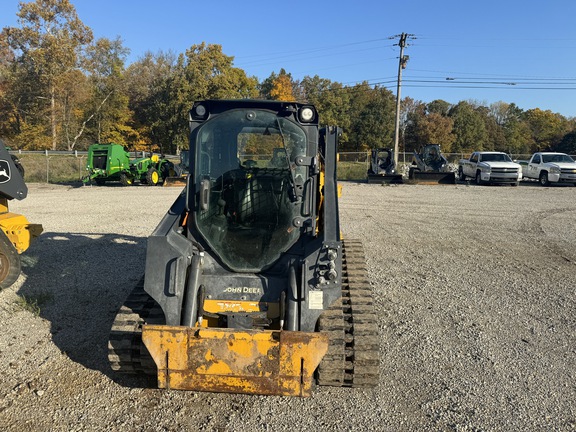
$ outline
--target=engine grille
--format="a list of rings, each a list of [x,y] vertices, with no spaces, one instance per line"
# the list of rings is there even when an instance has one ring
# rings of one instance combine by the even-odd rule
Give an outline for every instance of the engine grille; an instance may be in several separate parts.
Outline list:
[[[518,173],[518,168],[492,168],[491,171],[492,173],[509,174],[514,173]]]

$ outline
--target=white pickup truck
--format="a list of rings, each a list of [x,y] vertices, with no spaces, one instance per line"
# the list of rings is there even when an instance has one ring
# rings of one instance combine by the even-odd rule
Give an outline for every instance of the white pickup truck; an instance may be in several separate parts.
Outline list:
[[[458,173],[460,181],[464,181],[468,178],[473,178],[478,185],[485,183],[508,183],[517,186],[522,178],[522,169],[521,165],[514,162],[506,153],[500,152],[487,152],[473,152],[468,159],[460,159],[459,164]]]
[[[523,174],[524,178],[535,179],[539,180],[540,185],[547,186],[551,183],[572,183],[576,185],[576,162],[568,155],[564,153],[546,152],[538,152],[533,154],[529,161],[519,161],[522,167]]]

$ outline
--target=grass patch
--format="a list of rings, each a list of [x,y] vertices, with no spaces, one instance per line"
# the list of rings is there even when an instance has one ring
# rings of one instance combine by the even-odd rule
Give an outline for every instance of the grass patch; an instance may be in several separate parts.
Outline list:
[[[342,162],[338,162],[337,169],[337,176],[338,180],[365,180],[367,177],[367,162]]]
[[[28,296],[23,295],[19,297],[16,301],[16,306],[21,310],[27,311],[31,313],[36,316],[40,316],[41,308],[53,300],[53,296],[51,293],[44,292]]]
[[[86,156],[62,155],[53,155],[47,156],[43,154],[25,154],[18,155],[21,163],[25,170],[25,182],[50,183],[62,183],[78,181],[86,174]]]
[[[88,173],[86,169],[87,155],[83,154],[76,156],[73,154],[50,154],[47,156],[41,153],[33,154],[26,153],[24,154],[16,154],[25,170],[25,181],[31,183],[69,183],[81,181]],[[169,158],[172,162],[176,162],[176,160]]]

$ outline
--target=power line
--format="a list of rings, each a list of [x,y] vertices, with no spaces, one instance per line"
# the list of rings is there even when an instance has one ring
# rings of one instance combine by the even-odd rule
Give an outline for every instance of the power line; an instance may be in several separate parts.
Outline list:
[[[381,39],[375,39],[328,46],[298,50],[260,54],[236,57],[234,58],[241,64],[252,64],[257,63],[260,61],[268,61],[278,59],[283,59],[322,52],[329,50],[332,50],[361,45],[370,43],[388,41],[388,38],[383,38]],[[360,50],[348,51],[343,53],[366,51],[383,47],[381,46],[378,47],[367,48]],[[259,60],[245,61],[245,59],[250,59],[252,58],[261,59]],[[330,56],[334,54],[326,54]]]
[[[454,86],[431,85],[426,85],[408,84],[404,87],[417,88],[439,88],[470,89],[489,89],[512,90],[572,90],[576,90],[576,83],[574,87],[532,87],[510,86],[506,87],[498,86],[490,86],[488,85],[484,86],[452,85]]]
[[[488,77],[503,77],[521,79],[546,79],[545,77],[539,76],[515,75],[498,74],[490,73],[467,72],[459,71],[430,70],[424,69],[411,69],[412,72],[426,72],[446,75],[450,75],[455,76],[459,74],[462,75],[475,75],[479,76],[483,78]],[[550,79],[576,79],[576,77],[556,77]]]
[[[523,85],[527,86],[532,85],[541,85],[546,84],[550,86],[570,84],[576,84],[576,80],[570,81],[550,82],[552,81],[544,82],[539,81],[533,82],[525,82],[503,81],[499,81],[495,80],[493,81],[469,80],[471,79],[463,80],[452,78],[445,78],[440,80],[436,79],[405,79],[405,82],[436,83],[443,83],[449,86],[453,83],[460,84],[484,84],[501,85],[508,86]]]
[[[328,53],[317,55],[313,55],[313,51],[302,55],[306,55],[306,57],[295,57],[291,58],[286,56],[282,57],[271,58],[259,61],[255,61],[244,63],[241,62],[235,65],[242,67],[251,66],[253,67],[264,66],[277,63],[277,60],[287,59],[293,62],[296,61],[315,59],[326,57],[332,57],[335,55],[332,53]],[[365,51],[369,51],[374,48],[366,48],[368,49],[350,51],[341,53],[339,54],[357,53]]]

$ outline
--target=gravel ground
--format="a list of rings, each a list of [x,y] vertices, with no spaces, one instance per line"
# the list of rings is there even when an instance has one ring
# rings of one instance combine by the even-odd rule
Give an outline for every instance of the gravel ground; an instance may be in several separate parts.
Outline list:
[[[361,239],[365,245],[369,275],[372,280],[381,334],[381,376],[377,388],[365,390],[320,387],[309,399],[155,390],[153,379],[116,377],[107,365],[107,337],[115,313],[143,272],[147,238],[180,191],[175,188],[74,187],[33,184],[27,200],[11,203],[11,209],[44,226],[44,233],[23,257],[23,274],[14,286],[0,293],[0,429],[12,431],[193,431],[290,431],[301,430],[354,431],[576,431],[576,187],[542,187],[532,183],[518,187],[436,186],[412,185],[385,186],[346,182],[340,204],[342,230],[345,237]],[[23,298],[41,308],[37,315],[23,307]]]

